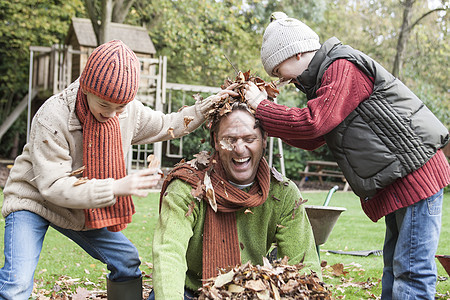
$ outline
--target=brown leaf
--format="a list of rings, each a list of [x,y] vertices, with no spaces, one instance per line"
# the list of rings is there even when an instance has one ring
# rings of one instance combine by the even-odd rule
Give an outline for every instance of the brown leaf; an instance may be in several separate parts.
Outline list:
[[[274,177],[278,182],[283,182],[283,180],[284,182],[283,175],[277,171],[274,167],[271,167],[271,172]]]
[[[85,183],[89,181],[88,177],[83,177],[79,178],[76,182],[74,182],[73,186],[77,186]]]
[[[174,130],[174,128],[170,127],[167,131],[168,134],[173,138],[175,138],[175,136],[173,132]]]
[[[205,172],[204,183],[206,191],[206,196],[212,209],[215,211],[213,212],[217,212],[217,204],[215,198],[215,194],[214,189],[212,185],[211,180],[207,172],[206,174]]]
[[[198,200],[201,201],[203,192],[203,186],[201,182],[202,181],[199,181],[195,189],[193,187],[191,190],[191,195]]]
[[[184,119],[184,127],[187,128],[190,123],[194,120],[194,117],[192,116],[185,116]]]
[[[331,267],[333,271],[332,273],[333,275],[338,277],[344,275],[348,273],[347,271],[344,271],[344,265],[342,263],[338,263],[331,266]]]
[[[151,154],[147,157],[148,167],[149,168],[154,168],[159,169],[160,165],[160,161],[159,160],[155,155]]]
[[[246,288],[255,291],[261,291],[266,289],[267,288],[263,281],[260,279],[256,280],[250,280],[246,282],[245,287]]]
[[[193,201],[192,200],[188,207],[188,210],[185,215],[187,217],[189,217],[192,213],[195,207],[195,202]]]
[[[82,174],[86,168],[86,166],[83,166],[73,171],[68,175],[70,176],[76,176]]]
[[[244,214],[248,214],[249,213],[254,214],[248,207],[244,212]]]
[[[229,141],[228,139],[224,138],[219,142],[219,143],[222,149],[229,151],[233,151],[233,147]]]
[[[174,165],[174,167],[177,167],[184,164],[186,162],[184,158],[179,161],[179,162]]]

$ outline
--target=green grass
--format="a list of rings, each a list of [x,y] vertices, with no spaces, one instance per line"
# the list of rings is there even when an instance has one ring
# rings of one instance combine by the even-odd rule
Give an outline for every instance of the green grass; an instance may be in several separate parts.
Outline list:
[[[324,281],[332,286],[332,290],[335,297],[345,295],[345,299],[375,299],[381,295],[382,256],[372,255],[365,257],[346,255],[330,254],[325,250],[382,250],[385,226],[383,218],[375,224],[367,218],[362,211],[357,197],[350,192],[342,192],[338,191],[332,196],[329,206],[346,207],[346,211],[342,213],[326,243],[320,246],[321,260],[327,260],[327,266],[324,270]],[[107,272],[106,267],[101,263],[93,259],[74,243],[64,236],[50,228],[45,238],[40,260],[35,275],[35,279],[37,286],[44,289],[51,290],[55,282],[63,275],[76,279],[89,289],[105,289],[105,276]],[[151,283],[150,275],[152,258],[151,243],[153,236],[153,231],[157,220],[159,193],[152,193],[147,198],[134,198],[137,213],[133,216],[133,222],[123,232],[138,248],[143,263],[141,270],[147,275],[144,279],[144,283]],[[450,204],[450,193],[445,193],[441,236],[437,254],[450,254],[450,237],[449,233],[450,225]],[[322,205],[328,192],[303,192],[303,197],[308,200],[307,205]],[[446,294],[450,289],[450,281],[438,281],[437,290],[438,294]],[[332,275],[331,266],[340,263],[344,265],[344,271],[348,272],[341,276]],[[438,269],[438,275],[442,278],[448,278],[447,274],[437,259]],[[3,246],[4,219],[0,218],[0,241]],[[0,202],[4,199],[0,190]],[[3,262],[3,250],[0,258]]]

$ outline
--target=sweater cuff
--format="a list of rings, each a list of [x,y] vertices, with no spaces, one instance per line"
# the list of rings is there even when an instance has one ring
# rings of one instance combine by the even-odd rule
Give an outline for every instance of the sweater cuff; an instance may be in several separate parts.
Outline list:
[[[113,186],[114,178],[109,178],[107,179],[91,179],[97,182],[94,183],[93,194],[91,195],[92,203],[90,208],[99,208],[111,206],[115,204],[116,198],[113,193]]]

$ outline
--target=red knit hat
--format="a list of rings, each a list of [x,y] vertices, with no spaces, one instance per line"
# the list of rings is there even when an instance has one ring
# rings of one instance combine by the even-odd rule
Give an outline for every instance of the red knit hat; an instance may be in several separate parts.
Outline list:
[[[80,77],[80,85],[84,92],[89,92],[107,101],[118,104],[126,104],[135,98],[138,88],[140,72],[140,64],[138,59],[134,52],[120,40],[113,40],[101,45],[94,50],[89,57],[86,65]]]

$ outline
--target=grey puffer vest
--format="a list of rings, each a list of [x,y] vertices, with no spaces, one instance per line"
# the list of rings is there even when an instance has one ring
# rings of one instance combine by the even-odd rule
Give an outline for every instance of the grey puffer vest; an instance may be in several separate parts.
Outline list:
[[[355,194],[367,200],[374,196],[377,191],[421,167],[441,148],[446,145],[449,139],[449,133],[446,128],[412,91],[375,61],[361,52],[341,43],[337,38],[331,38],[325,42],[316,54],[305,72],[297,78],[302,84],[296,86],[306,93],[308,99],[316,98],[316,92],[320,86],[322,77],[329,65],[338,59],[345,59],[353,63],[368,76],[374,79],[374,89],[370,97],[361,103],[344,121],[325,136],[326,142]]]

